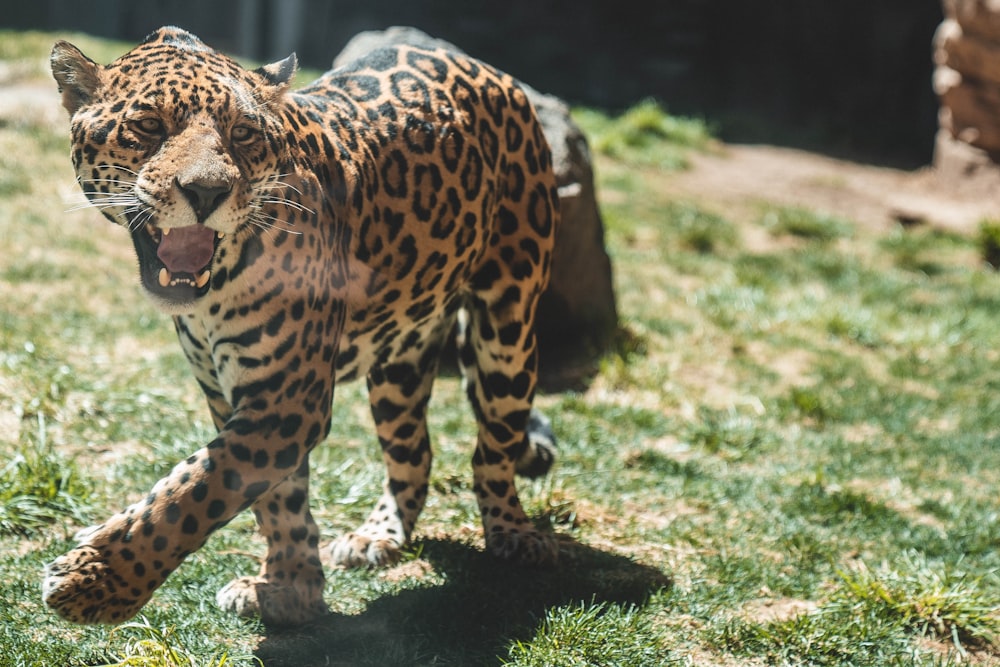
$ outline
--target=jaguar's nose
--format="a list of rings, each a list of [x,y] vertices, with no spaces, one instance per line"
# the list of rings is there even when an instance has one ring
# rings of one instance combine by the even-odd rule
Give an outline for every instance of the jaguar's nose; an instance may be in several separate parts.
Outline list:
[[[196,215],[198,222],[204,222],[230,194],[232,189],[231,183],[193,181],[186,184],[177,181],[177,186],[191,205]]]

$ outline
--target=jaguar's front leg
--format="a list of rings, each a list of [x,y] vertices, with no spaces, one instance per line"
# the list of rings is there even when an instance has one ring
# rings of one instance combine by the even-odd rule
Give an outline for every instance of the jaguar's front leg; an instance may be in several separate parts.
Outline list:
[[[268,550],[258,575],[238,577],[217,592],[216,601],[222,609],[247,617],[260,616],[268,625],[297,625],[328,612],[322,597],[325,584],[324,572],[317,555],[319,531],[311,514],[309,504],[309,468],[308,456],[296,472],[258,498],[252,507],[260,534],[266,539]],[[216,427],[221,430],[233,412],[216,386],[214,376],[195,365],[196,374],[205,393]],[[192,354],[192,364],[199,360]]]
[[[276,493],[286,478],[301,479],[308,451],[328,433],[332,384],[312,374],[307,387],[302,376],[273,379],[269,392],[262,392],[260,382],[253,385],[259,391],[250,399],[240,401],[216,439],[178,465],[156,485],[144,500],[136,503],[87,534],[80,545],[48,565],[43,590],[45,602],[65,619],[80,623],[118,623],[133,617],[184,558],[202,546],[210,534],[262,497]],[[298,382],[297,389],[316,399],[315,410],[307,412],[294,402],[274,400],[288,392],[291,382]],[[297,502],[297,490],[305,491],[300,480],[290,485]],[[315,589],[316,574],[305,575]],[[305,540],[315,550],[315,540],[306,535]],[[311,601],[303,601],[303,606],[313,606]]]
[[[319,531],[309,509],[308,458],[295,473],[260,497],[253,507],[259,530],[267,542],[268,550],[258,575],[236,578],[217,593],[219,607],[242,616],[260,616],[265,623],[272,625],[298,625],[328,612],[322,597],[325,579],[318,549]]]

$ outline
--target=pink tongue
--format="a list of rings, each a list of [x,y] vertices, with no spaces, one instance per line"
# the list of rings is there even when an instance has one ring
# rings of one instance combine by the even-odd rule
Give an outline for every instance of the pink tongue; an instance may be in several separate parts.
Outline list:
[[[215,231],[199,224],[170,229],[169,233],[162,236],[157,252],[159,258],[171,273],[182,272],[193,274],[200,271],[206,267],[210,261],[214,252],[214,245]]]

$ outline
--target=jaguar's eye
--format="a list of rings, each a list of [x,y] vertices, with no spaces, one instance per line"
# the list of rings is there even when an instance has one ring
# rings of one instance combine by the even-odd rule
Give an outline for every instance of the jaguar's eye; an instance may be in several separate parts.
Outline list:
[[[147,117],[132,121],[131,125],[134,130],[145,135],[158,136],[164,134],[164,125],[160,119],[152,117]]]
[[[246,125],[238,125],[232,128],[231,135],[232,140],[237,143],[245,143],[253,139],[256,133],[256,129]]]

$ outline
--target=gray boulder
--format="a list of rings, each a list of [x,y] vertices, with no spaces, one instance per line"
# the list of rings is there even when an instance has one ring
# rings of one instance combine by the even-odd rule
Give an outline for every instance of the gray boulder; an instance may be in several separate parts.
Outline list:
[[[550,384],[573,382],[586,372],[589,364],[608,344],[617,327],[617,314],[610,259],[605,249],[603,224],[596,199],[590,153],[586,137],[570,116],[569,107],[558,98],[541,93],[521,83],[535,108],[552,151],[562,210],[562,221],[556,239],[550,284],[540,301],[537,322],[543,380]],[[397,26],[381,31],[365,31],[352,38],[332,63],[335,68],[345,65],[375,49],[398,44],[406,44],[464,52],[453,44],[433,37],[415,28]]]

